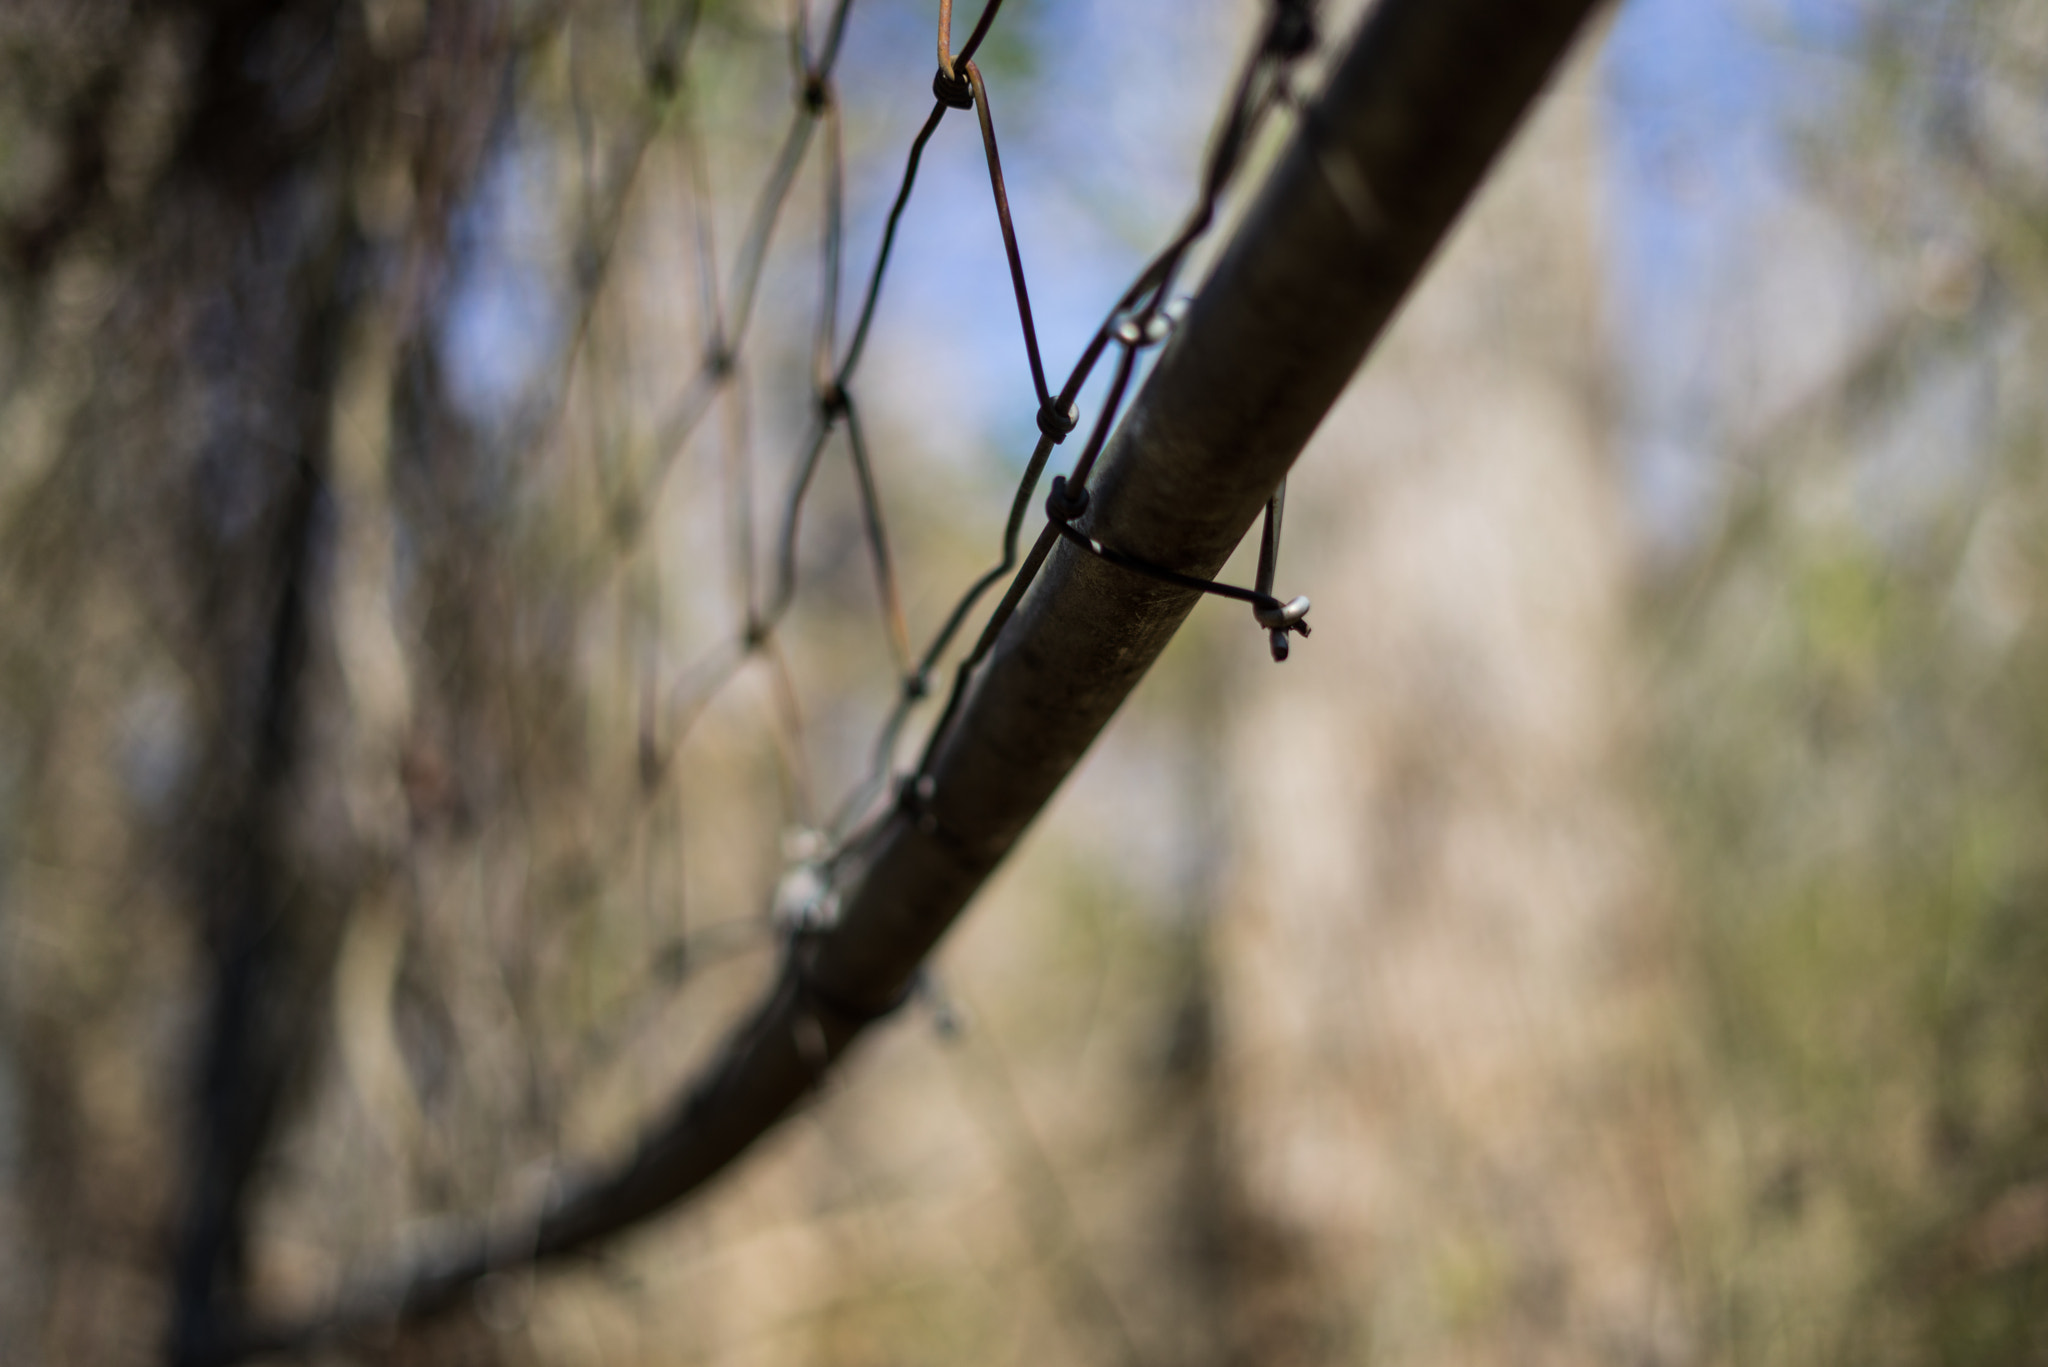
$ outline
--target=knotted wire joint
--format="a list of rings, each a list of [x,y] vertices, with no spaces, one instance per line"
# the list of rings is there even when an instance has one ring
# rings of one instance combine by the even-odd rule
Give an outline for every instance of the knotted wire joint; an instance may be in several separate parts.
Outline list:
[[[1254,594],[1252,600],[1256,620],[1269,630],[1272,657],[1275,663],[1285,662],[1289,654],[1288,632],[1297,630],[1306,637],[1310,631],[1304,619],[1311,604],[1307,597],[1298,597],[1283,605],[1273,594],[1284,514],[1286,483],[1283,478],[1268,500],[1264,516]]]
[[[1078,426],[1079,416],[1077,406],[1072,403],[1067,404],[1064,409],[1059,408],[1057,396],[1046,398],[1036,414],[1037,427],[1057,445]]]
[[[966,76],[949,74],[941,67],[935,72],[932,87],[935,97],[948,108],[960,110],[972,109],[974,103],[972,87]]]
[[[850,398],[843,386],[836,381],[820,386],[817,397],[820,414],[829,423],[847,415],[851,405]]]
[[[1265,51],[1284,60],[1292,60],[1304,56],[1316,46],[1318,37],[1313,0],[1276,0],[1273,16],[1264,41]]]
[[[1258,623],[1269,630],[1272,657],[1276,663],[1286,661],[1289,652],[1288,633],[1297,632],[1305,637],[1311,633],[1305,618],[1311,606],[1308,596],[1298,596],[1283,605],[1271,599],[1271,605],[1254,603],[1254,615]]]
[[[1065,525],[1085,514],[1090,502],[1088,490],[1084,487],[1070,487],[1064,475],[1055,475],[1045,505],[1047,516],[1056,523]]]
[[[1110,332],[1114,340],[1130,348],[1154,346],[1165,340],[1172,328],[1175,319],[1163,310],[1154,308],[1120,315],[1112,324]]]
[[[817,72],[808,72],[805,77],[800,94],[801,105],[811,116],[821,114],[831,102],[832,93],[830,85],[825,76]]]
[[[1205,579],[1160,566],[1100,543],[1071,524],[1090,507],[1087,488],[1070,486],[1066,476],[1055,476],[1045,503],[1046,515],[1060,536],[1094,557],[1165,583],[1250,604],[1258,624],[1269,631],[1273,658],[1277,663],[1287,659],[1289,633],[1311,634],[1306,619],[1311,601],[1303,595],[1285,603],[1272,594],[1271,587],[1277,560],[1278,539],[1284,484],[1269,501],[1262,543],[1257,588],[1245,588]]]

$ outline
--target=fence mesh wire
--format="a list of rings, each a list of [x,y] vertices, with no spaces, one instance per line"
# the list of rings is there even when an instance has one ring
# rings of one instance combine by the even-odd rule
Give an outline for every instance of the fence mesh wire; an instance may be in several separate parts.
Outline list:
[[[756,583],[752,478],[743,465],[732,473],[729,537],[742,609],[739,629],[691,667],[657,710],[662,737],[649,740],[652,767],[659,771],[706,702],[753,656],[787,674],[776,636],[797,592],[798,541],[804,504],[819,466],[841,432],[857,483],[865,544],[878,594],[881,624],[900,675],[900,693],[875,742],[872,772],[841,803],[822,833],[827,851],[836,851],[890,782],[903,729],[932,689],[932,676],[986,592],[1015,572],[1008,590],[956,672],[947,707],[948,716],[1064,525],[1084,507],[1088,476],[1114,425],[1143,351],[1167,337],[1172,290],[1190,250],[1209,228],[1263,120],[1295,99],[1289,71],[1315,44],[1315,15],[1309,0],[1276,0],[1227,99],[1187,220],[1116,301],[1055,393],[1049,386],[1030,303],[1030,292],[999,154],[989,88],[973,58],[997,17],[1002,0],[991,0],[958,52],[949,50],[951,5],[941,0],[933,109],[913,139],[848,339],[840,345],[840,294],[845,252],[845,154],[834,77],[850,5],[843,0],[832,9],[815,51],[807,9],[798,5],[788,37],[795,112],[748,221],[729,285],[720,295],[710,228],[699,215],[704,349],[696,374],[663,423],[647,487],[609,489],[621,541],[629,544],[641,524],[636,508],[657,494],[660,481],[736,376],[772,238],[815,139],[823,194],[820,279],[811,362],[810,418],[780,505],[768,584]],[[889,272],[898,226],[911,200],[924,150],[949,109],[975,113],[1012,283],[1040,432],[1009,508],[999,562],[968,585],[926,644],[913,654],[875,472],[853,388]],[[1068,516],[1052,517],[1019,571],[1018,542],[1051,451],[1079,425],[1078,396],[1109,349],[1118,353],[1109,389],[1071,472],[1057,486]],[[692,8],[657,45],[648,72],[656,90],[668,89],[685,63],[701,14]],[[1273,611],[1271,552],[1264,556],[1261,588],[1250,593],[1201,584]],[[703,157],[686,127],[699,193]],[[1305,632],[1298,609],[1285,625]],[[637,166],[645,133],[628,162]],[[1166,573],[1134,562],[1138,572]]]
[[[718,699],[751,668],[761,675],[781,766],[784,871],[773,904],[784,930],[816,923],[833,865],[897,791],[916,793],[915,767],[902,770],[904,739],[942,666],[992,589],[1009,581],[970,649],[960,653],[928,745],[942,735],[972,676],[1060,535],[1107,554],[1068,525],[1085,505],[1086,484],[1147,351],[1169,336],[1175,285],[1270,117],[1296,104],[1293,70],[1315,45],[1315,8],[1304,0],[1278,0],[1265,9],[1249,51],[1228,87],[1190,207],[1178,227],[1111,304],[1056,391],[1049,382],[1031,307],[1030,288],[1000,157],[990,87],[974,58],[1000,14],[1001,0],[985,5],[960,48],[949,50],[950,6],[941,5],[932,108],[912,139],[847,327],[841,309],[848,245],[844,114],[836,82],[851,4],[843,0],[818,17],[797,4],[786,29],[788,122],[750,200],[738,245],[721,253],[702,119],[692,104],[693,58],[712,15],[690,4],[644,38],[644,76],[652,105],[605,151],[572,79],[584,195],[575,259],[577,294],[564,384],[546,387],[540,413],[522,421],[528,452],[559,438],[578,368],[593,370],[591,327],[641,170],[660,139],[672,139],[688,168],[699,356],[680,393],[666,401],[644,460],[611,456],[602,437],[592,443],[592,475],[612,556],[626,564],[641,552],[667,481],[723,406],[728,429],[718,473],[724,486],[721,526],[731,629],[678,668],[648,667],[638,680],[640,802],[653,803],[665,789],[680,751]],[[1038,434],[1009,504],[997,562],[967,582],[923,643],[913,647],[878,473],[856,386],[926,150],[948,112],[972,113],[984,152],[993,213],[1007,260]],[[860,541],[875,593],[864,609],[896,673],[895,695],[877,729],[864,775],[823,806],[812,774],[784,628],[798,600],[805,511],[823,465],[842,451],[854,481]],[[806,392],[782,400],[804,413],[762,536],[750,408],[748,351],[773,250],[808,171],[818,191],[816,269]],[[1054,449],[1082,424],[1077,400],[1099,365],[1113,353],[1112,375],[1071,469],[1054,487],[1065,507],[1019,555],[1037,489]],[[1306,631],[1298,605],[1287,622],[1270,621],[1274,524],[1257,591],[1195,581],[1125,558],[1133,569],[1255,602],[1263,625]],[[697,941],[680,937],[651,959],[668,976],[697,957]],[[708,558],[699,545],[689,553],[696,572]],[[731,926],[706,932],[729,940]]]
[[[7,494],[10,621],[47,623],[46,654],[94,663],[86,710],[113,709],[136,740],[112,768],[68,768],[60,748],[34,761],[52,906],[166,905],[104,988],[106,1009],[182,1011],[150,1096],[162,1114],[196,1113],[189,1149],[207,1156],[196,1196],[168,1174],[140,1183],[160,1222],[181,1229],[175,1318],[194,1357],[225,1297],[302,1307],[406,1255],[426,1220],[459,1225],[533,1208],[562,1160],[614,1153],[758,983],[778,936],[818,923],[835,863],[900,796],[1057,539],[1116,557],[1077,530],[1091,469],[1175,313],[1176,290],[1272,123],[1287,116],[1319,16],[1310,0],[1258,4],[1180,217],[1127,284],[1093,302],[1099,318],[1067,369],[1041,338],[1032,287],[1059,273],[1021,228],[1001,156],[1004,6],[878,9],[869,43],[935,55],[922,122],[850,109],[841,89],[855,6],[684,1],[671,5],[262,7],[179,25],[96,8],[77,42],[77,136],[57,143],[87,186],[107,155],[95,80],[123,92],[123,116],[197,131],[123,141],[104,204],[85,191],[9,228],[9,260],[46,291],[45,348],[9,352],[18,408],[65,413],[22,450],[107,450],[85,484],[59,456],[17,462]],[[954,441],[950,398],[899,376],[880,423],[866,402],[906,271],[927,291],[942,274],[900,254],[928,153],[953,114],[971,123],[1015,312],[961,311],[956,326],[1021,341],[1008,401],[1035,437],[1003,506],[972,470],[893,459],[913,411],[927,447]],[[122,842],[71,847],[66,813],[104,810],[105,782],[120,787]],[[112,400],[78,373],[114,337],[131,346]],[[13,716],[68,716],[26,666]],[[870,185],[859,175],[885,126],[898,170]],[[1055,447],[1077,450],[1046,512],[1036,502]],[[1279,614],[1268,553],[1255,591],[1207,586]],[[67,912],[50,943],[97,942],[96,920]],[[59,604],[89,581],[111,607],[66,615]],[[128,436],[170,433],[145,456]]]
[[[632,1149],[826,904],[837,858],[905,798],[963,673],[1048,537],[1105,558],[1073,459],[1144,376],[1183,285],[1292,110],[1300,10],[1257,0],[1006,0],[965,67],[977,3],[935,44],[935,0],[214,0],[13,0],[0,7],[0,1359],[17,1365],[208,1361],[236,1313],[317,1309],[482,1226],[510,1247],[553,1190]],[[1064,1362],[2032,1360],[2048,1295],[2043,996],[2042,497],[2042,7],[2024,0],[1871,0],[1848,27],[1794,4],[1784,30],[1648,0],[1621,7],[1610,74],[1567,82],[1334,424],[1355,442],[1292,507],[1289,554],[1332,587],[1306,660],[1276,679],[1239,606],[1196,613],[1175,651],[948,947],[930,1002],[681,1218],[533,1280],[515,1266],[485,1276],[440,1338],[373,1338],[362,1359],[446,1362]],[[1758,84],[1713,33],[1740,27],[1801,48],[1788,78]],[[1735,170],[1761,146],[1800,198],[1772,209]],[[1500,46],[1517,48],[1542,5],[1501,6]],[[1244,667],[1285,726],[1229,686]]]

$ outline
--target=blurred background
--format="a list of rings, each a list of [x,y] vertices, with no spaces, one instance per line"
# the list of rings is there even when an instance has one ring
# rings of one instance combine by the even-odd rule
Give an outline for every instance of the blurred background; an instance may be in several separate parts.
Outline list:
[[[820,1097],[689,1208],[571,1266],[491,1278],[464,1313],[367,1356],[430,1363],[2048,1363],[2048,626],[2047,622],[2048,8],[2036,0],[1624,0],[1590,34],[1294,473],[1280,589],[1314,596],[1316,633],[1279,669],[1241,607],[1208,602],[940,953],[928,996],[873,1035]],[[843,437],[827,447],[802,512],[792,602],[768,650],[734,648],[774,595],[784,504],[811,422],[831,140],[844,147],[843,349],[911,138],[930,107],[935,5],[861,0],[753,291],[746,250],[801,90],[790,52],[829,44],[829,13],[777,0],[14,1],[0,24],[0,1364],[146,1364],[223,1305],[302,1311],[463,1227],[510,1221],[658,1113],[773,968],[772,902],[861,784],[901,670]],[[1257,0],[1008,0],[980,58],[1054,382],[1193,201],[1204,144],[1263,11]],[[930,143],[854,384],[913,645],[996,554],[1036,409],[972,118],[951,116]],[[1325,7],[1326,49],[1355,30],[1357,3]]]

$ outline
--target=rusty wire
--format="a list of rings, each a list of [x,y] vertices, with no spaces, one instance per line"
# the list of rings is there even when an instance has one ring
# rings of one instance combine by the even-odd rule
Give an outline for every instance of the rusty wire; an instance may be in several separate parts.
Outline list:
[[[753,654],[765,649],[796,596],[798,543],[804,504],[829,442],[843,423],[889,648],[900,669],[909,670],[911,651],[875,471],[850,385],[867,343],[900,223],[926,148],[948,105],[940,98],[912,144],[849,342],[835,361],[844,248],[844,151],[833,71],[842,42],[850,0],[837,0],[824,45],[815,56],[809,53],[807,7],[798,4],[790,32],[798,106],[759,198],[734,271],[730,322],[714,309],[703,359],[661,429],[653,486],[661,480],[721,391],[731,384],[774,232],[818,125],[825,124],[822,284],[813,344],[813,415],[782,503],[773,557],[773,581],[764,601],[757,601],[752,586],[751,505],[736,501],[733,520],[743,542],[748,588],[737,638],[715,647],[671,692],[669,733],[659,747],[662,768],[687,733],[688,723]],[[979,44],[1002,1],[989,0],[972,41]],[[747,483],[743,468],[732,480],[736,488]]]
[[[694,234],[704,323],[702,351],[657,426],[654,460],[637,488],[599,487],[615,507],[649,508],[678,458],[723,396],[735,428],[725,469],[739,626],[681,670],[656,706],[645,691],[639,741],[642,793],[658,788],[680,743],[716,696],[756,658],[767,667],[786,804],[819,843],[800,860],[825,873],[860,843],[894,774],[896,750],[913,710],[929,695],[932,677],[988,591],[1008,577],[1003,596],[955,672],[948,701],[902,791],[913,797],[974,676],[1056,544],[1063,538],[1127,569],[1252,603],[1279,647],[1300,619],[1269,625],[1267,615],[1290,608],[1271,596],[1280,509],[1277,493],[1270,507],[1257,590],[1236,589],[1153,566],[1094,540],[1072,524],[1085,513],[1087,484],[1121,412],[1145,350],[1166,341],[1174,319],[1171,293],[1190,252],[1211,226],[1265,118],[1292,105],[1291,71],[1313,41],[1313,0],[1274,0],[1258,42],[1240,68],[1205,159],[1196,200],[1179,227],[1110,307],[1057,391],[1047,377],[998,148],[989,87],[974,59],[1003,2],[987,0],[965,45],[949,52],[951,0],[941,0],[932,108],[912,140],[848,337],[840,344],[846,181],[841,113],[833,80],[852,0],[834,0],[820,45],[813,49],[808,2],[796,0],[788,36],[795,108],[754,203],[729,275],[722,275],[708,213],[709,178],[698,130],[686,107],[676,124],[697,208]],[[1030,372],[1039,436],[1010,502],[998,563],[967,586],[921,653],[914,651],[903,613],[878,478],[854,386],[924,152],[949,109],[975,109]],[[820,830],[805,766],[797,694],[777,633],[798,594],[797,554],[805,505],[824,457],[842,425],[889,650],[901,675],[898,696],[880,725],[869,772]],[[810,349],[810,414],[781,498],[765,586],[757,566],[743,355],[774,237],[813,146],[822,148],[821,286]],[[578,312],[565,363],[572,367],[585,349],[624,207],[652,142],[680,101],[699,5],[690,3],[659,40],[647,63],[647,83],[659,107],[636,131],[618,179],[603,188],[586,174],[584,212],[597,240],[578,260]],[[647,1027],[660,988],[674,986],[697,957],[741,952],[754,942],[730,923],[674,936],[650,965],[647,988],[583,1042],[577,1062],[585,1066]],[[1055,481],[1043,529],[1020,558],[1024,526],[1053,449],[1081,427],[1077,396],[1114,345],[1118,351],[1106,391],[1070,471]],[[875,1014],[859,1002],[836,1007],[822,987],[798,972],[792,989],[854,1021]],[[637,511],[630,520],[612,519],[614,550],[630,554],[649,519]],[[428,1274],[422,1306],[466,1273]],[[536,441],[558,428],[568,386],[557,393]],[[277,1340],[314,1339],[337,1321],[316,1321]]]
[[[869,777],[843,804],[832,829],[848,849],[853,829],[888,785],[895,750],[911,711],[929,692],[931,674],[986,591],[1014,571],[1014,577],[969,654],[959,663],[943,714],[929,736],[918,772],[923,772],[957,714],[969,683],[1063,532],[1064,520],[1052,515],[1020,567],[1018,549],[1022,528],[1051,452],[1078,424],[1077,397],[1112,342],[1122,349],[1104,404],[1064,486],[1070,498],[1084,497],[1087,481],[1121,410],[1141,351],[1164,340],[1173,317],[1168,295],[1188,254],[1210,227],[1260,125],[1275,109],[1295,107],[1291,69],[1315,45],[1314,0],[1275,0],[1259,40],[1244,62],[1207,155],[1197,201],[1172,239],[1151,259],[1104,318],[1056,395],[1048,392],[1029,304],[1028,289],[1008,202],[986,86],[971,57],[994,13],[991,4],[957,61],[977,107],[998,221],[1002,231],[1036,396],[1040,436],[1013,497],[998,563],[968,586],[936,633],[880,730]],[[1306,634],[1305,599],[1281,606],[1264,585],[1252,592],[1198,580],[1111,551],[1113,562],[1185,587],[1251,602],[1275,637],[1274,658],[1285,659],[1284,636],[1289,629]],[[927,136],[946,106],[944,84],[954,68],[943,60],[934,86],[941,99],[923,136]],[[950,0],[941,0],[939,39],[944,54],[950,22]],[[1293,621],[1275,628],[1265,615],[1297,606]],[[1267,538],[1277,543],[1277,503],[1269,514]],[[1080,540],[1098,553],[1108,549]],[[915,774],[903,789],[914,791]]]
[[[842,425],[888,650],[900,674],[896,698],[877,730],[867,773],[823,825],[824,853],[811,862],[828,868],[858,844],[895,777],[896,751],[915,709],[930,694],[933,675],[988,591],[1008,576],[1008,587],[955,672],[945,708],[925,741],[922,773],[955,717],[971,681],[1056,543],[1063,538],[1115,564],[1185,587],[1250,602],[1282,659],[1287,631],[1306,633],[1305,599],[1284,605],[1270,595],[1271,553],[1262,554],[1260,587],[1240,590],[1154,566],[1096,542],[1070,524],[1085,511],[1087,481],[1115,426],[1144,350],[1165,341],[1175,315],[1170,294],[1189,253],[1211,226],[1261,124],[1274,110],[1293,107],[1291,68],[1314,45],[1313,0],[1274,0],[1258,41],[1242,63],[1207,152],[1196,199],[1180,226],[1111,306],[1056,392],[1048,380],[999,150],[989,87],[974,59],[1003,4],[988,0],[962,48],[950,50],[951,0],[940,0],[933,107],[911,142],[849,335],[839,350],[840,294],[844,272],[846,179],[842,119],[833,77],[852,0],[836,0],[814,51],[808,4],[796,0],[787,34],[794,109],[754,204],[723,289],[708,212],[711,191],[699,132],[687,109],[677,123],[694,198],[704,344],[695,367],[657,425],[652,468],[636,491],[610,490],[618,550],[630,552],[673,465],[722,398],[733,416],[725,473],[738,627],[677,674],[641,735],[643,786],[651,792],[710,703],[757,657],[769,665],[778,747],[792,816],[802,829],[815,826],[793,686],[775,636],[797,597],[802,514],[819,470]],[[946,112],[974,109],[1021,330],[1040,434],[1011,500],[997,563],[966,586],[920,653],[911,647],[876,471],[854,388],[922,158]],[[811,414],[781,497],[765,588],[757,575],[751,460],[748,454],[744,350],[776,231],[814,145],[822,145],[820,283],[811,344]],[[1020,558],[1023,529],[1053,449],[1080,426],[1077,397],[1113,345],[1119,352],[1104,399],[1070,472],[1056,480],[1043,529]],[[605,199],[611,227],[587,274],[569,360],[583,345],[621,210],[659,123],[642,124],[620,180]],[[649,86],[664,109],[687,89],[683,77],[698,16],[694,3],[665,31],[647,65]],[[1277,537],[1277,500],[1269,515],[1267,543]]]

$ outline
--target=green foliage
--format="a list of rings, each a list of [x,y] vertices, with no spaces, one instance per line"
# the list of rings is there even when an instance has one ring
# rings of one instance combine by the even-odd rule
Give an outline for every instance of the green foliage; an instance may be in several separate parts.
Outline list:
[[[2046,52],[2040,6],[1980,0],[1941,6],[1887,6],[1871,24],[1866,81],[1844,119],[1853,135],[1815,162],[1819,180],[1870,224],[1872,256],[1918,286],[1889,343],[1900,357],[1926,356],[1931,334],[1983,386],[1971,430],[1942,432],[1914,474],[1941,491],[1911,505],[1866,453],[1910,430],[1929,369],[1902,364],[1877,394],[1846,386],[1823,431],[1789,433],[1772,444],[1773,482],[1743,493],[1719,544],[1652,605],[1670,640],[1659,696],[1669,803],[1694,899],[1695,986],[1713,1025],[1701,1048],[1711,1172],[1702,1198],[1712,1286],[1702,1289],[1714,1358],[1734,1362],[2038,1362],[2048,1350],[2048,865],[2048,566],[2040,395],[2011,376],[2042,373],[2039,185],[1998,150],[2000,103],[2022,98],[2034,129],[2043,126],[2042,81],[2015,87],[2011,72]]]

